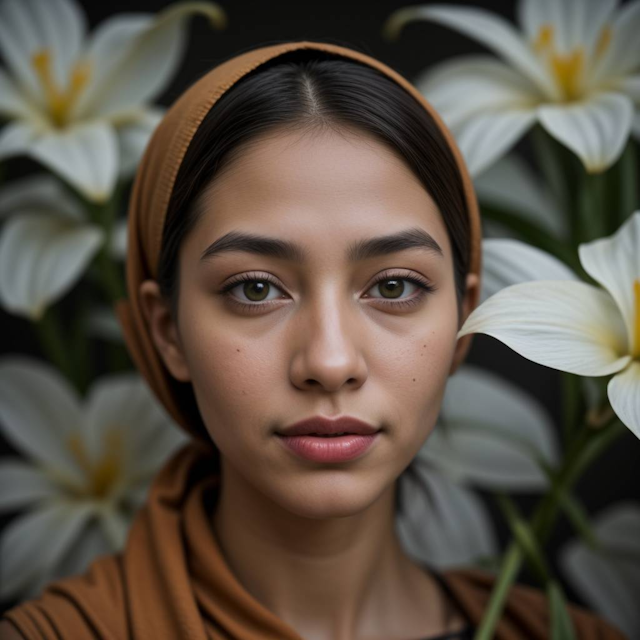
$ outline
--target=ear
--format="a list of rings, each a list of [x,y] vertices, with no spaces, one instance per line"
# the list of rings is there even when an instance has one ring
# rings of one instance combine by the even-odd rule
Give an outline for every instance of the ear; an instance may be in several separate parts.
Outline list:
[[[466,280],[466,290],[462,300],[461,325],[457,328],[460,329],[473,309],[477,306],[480,295],[480,283],[477,274],[473,273],[468,273]],[[458,339],[456,345],[449,374],[452,375],[465,358],[470,346],[471,334],[468,334]]]
[[[146,280],[141,283],[139,290],[142,309],[147,323],[150,329],[152,339],[165,365],[173,377],[182,382],[190,381],[190,374],[179,335],[177,325],[172,316],[169,304],[161,295],[158,283],[154,280]]]

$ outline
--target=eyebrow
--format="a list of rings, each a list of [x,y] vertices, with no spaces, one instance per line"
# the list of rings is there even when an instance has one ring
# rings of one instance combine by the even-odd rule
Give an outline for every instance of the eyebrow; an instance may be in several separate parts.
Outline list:
[[[231,231],[216,240],[205,249],[200,258],[201,262],[209,260],[224,253],[235,252],[245,252],[284,260],[300,264],[305,263],[309,257],[306,249],[295,243],[277,238],[250,233]],[[423,229],[414,227],[390,235],[378,236],[359,240],[354,242],[347,248],[346,257],[348,262],[352,263],[397,252],[413,249],[420,249],[443,257],[443,250],[433,237]]]

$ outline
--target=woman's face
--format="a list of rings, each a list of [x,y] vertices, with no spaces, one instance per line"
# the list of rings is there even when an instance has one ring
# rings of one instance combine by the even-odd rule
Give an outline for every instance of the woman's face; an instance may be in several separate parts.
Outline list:
[[[292,513],[315,518],[349,515],[367,507],[389,488],[411,461],[434,428],[455,353],[458,327],[452,252],[445,226],[433,200],[402,161],[377,141],[353,134],[328,132],[303,135],[291,132],[264,138],[236,158],[227,171],[202,195],[203,216],[181,245],[178,320],[175,326],[159,301],[153,280],[142,284],[155,341],[172,375],[192,384],[202,418],[225,463],[243,480]],[[384,430],[365,454],[350,462],[325,464],[301,459],[284,446],[276,432],[306,417],[317,416],[354,416]],[[234,249],[201,258],[208,247],[231,233],[266,237],[296,246],[296,258]],[[411,231],[427,239],[423,246],[377,253],[351,260],[350,250],[369,240]],[[435,289],[430,292],[406,277]]]

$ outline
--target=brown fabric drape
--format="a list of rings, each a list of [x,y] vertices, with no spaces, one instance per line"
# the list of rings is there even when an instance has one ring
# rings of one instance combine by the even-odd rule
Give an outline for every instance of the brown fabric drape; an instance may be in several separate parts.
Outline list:
[[[252,597],[236,579],[219,548],[212,524],[219,476],[211,474],[212,450],[192,440],[166,462],[152,485],[148,501],[134,521],[126,547],[121,554],[100,556],[85,573],[50,584],[39,598],[25,602],[5,613],[28,640],[272,640],[303,640],[295,631]],[[544,592],[522,585],[514,585],[495,635],[496,640],[549,640],[549,617]],[[481,619],[495,579],[491,574],[476,569],[456,569],[441,573],[452,593],[457,605],[476,626]],[[623,634],[586,610],[572,606],[571,613],[579,640],[626,640]]]

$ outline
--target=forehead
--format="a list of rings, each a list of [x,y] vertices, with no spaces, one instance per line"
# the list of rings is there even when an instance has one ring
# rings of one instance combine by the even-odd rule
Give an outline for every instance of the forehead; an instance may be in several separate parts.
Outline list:
[[[445,225],[437,206],[420,181],[396,153],[371,137],[350,132],[330,130],[319,133],[279,132],[257,140],[241,151],[204,193],[200,200],[201,216],[198,226],[201,232],[196,234],[201,244],[207,244],[231,230],[283,236],[304,242],[340,244],[368,235],[378,235],[412,227],[420,227],[434,237],[446,255],[450,249]]]

